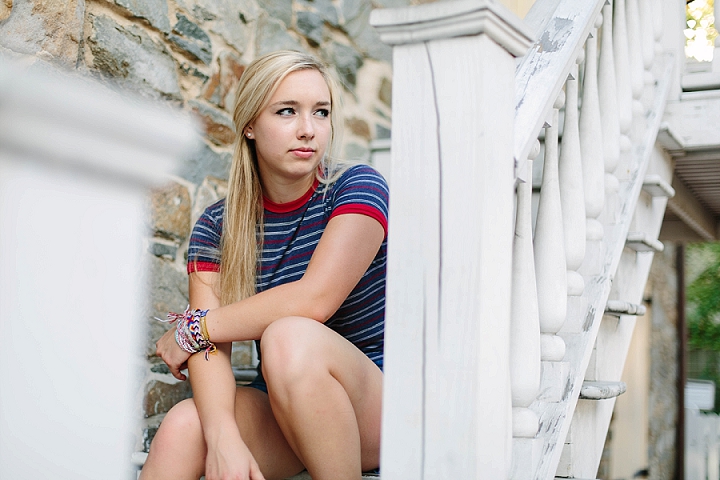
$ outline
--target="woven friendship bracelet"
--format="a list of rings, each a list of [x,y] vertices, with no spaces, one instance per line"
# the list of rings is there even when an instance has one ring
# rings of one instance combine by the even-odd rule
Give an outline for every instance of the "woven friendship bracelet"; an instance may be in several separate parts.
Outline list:
[[[208,311],[199,309],[190,310],[189,306],[183,314],[169,312],[167,316],[167,320],[157,319],[165,323],[171,323],[176,322],[176,327],[175,338],[178,345],[181,349],[189,353],[196,353],[204,350],[207,361],[210,353],[215,353],[217,349],[214,343],[210,341],[205,322],[205,317]]]

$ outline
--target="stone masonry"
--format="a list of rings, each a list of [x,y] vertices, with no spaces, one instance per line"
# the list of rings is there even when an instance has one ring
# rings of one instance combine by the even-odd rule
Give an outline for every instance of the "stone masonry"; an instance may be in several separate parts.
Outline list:
[[[192,395],[188,382],[177,382],[154,352],[154,343],[168,327],[153,319],[172,311],[183,311],[187,303],[186,250],[191,227],[204,208],[225,195],[235,133],[231,115],[235,88],[246,65],[257,56],[278,49],[295,49],[313,53],[333,66],[342,85],[346,126],[342,152],[348,160],[368,161],[370,140],[389,137],[391,94],[391,49],[382,43],[368,22],[371,9],[425,2],[415,0],[0,0],[0,57],[18,59],[30,68],[58,67],[72,74],[96,78],[109,86],[163,102],[192,113],[204,131],[204,143],[184,159],[175,173],[147,199],[147,285],[148,299],[143,317],[129,320],[143,322],[147,333],[138,363],[137,414],[139,423],[134,449],[146,451],[163,416],[177,402]],[[252,347],[248,342],[235,344],[233,360],[237,367],[252,365]]]

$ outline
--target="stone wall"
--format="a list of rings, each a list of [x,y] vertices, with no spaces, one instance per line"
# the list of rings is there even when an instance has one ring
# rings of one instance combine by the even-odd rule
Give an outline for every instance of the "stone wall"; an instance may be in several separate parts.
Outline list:
[[[660,480],[670,480],[675,478],[676,427],[678,408],[678,391],[677,387],[678,369],[677,301],[678,295],[677,287],[676,246],[666,241],[663,253],[655,253],[649,277],[649,282],[652,289],[652,315],[650,361],[650,377],[648,450],[649,478]]]
[[[369,160],[369,141],[390,136],[391,74],[391,49],[381,43],[368,22],[370,9],[406,5],[410,0],[187,0],[0,0],[0,56],[18,58],[30,68],[56,66],[74,74],[95,78],[115,88],[159,100],[193,113],[204,127],[204,143],[184,160],[175,175],[148,198],[148,301],[143,318],[129,319],[147,324],[147,337],[137,366],[142,380],[137,392],[137,415],[144,420],[137,436],[135,449],[146,450],[164,414],[177,402],[191,395],[188,382],[176,382],[154,352],[154,343],[167,327],[152,319],[169,311],[182,311],[187,303],[186,249],[191,226],[206,206],[224,196],[235,133],[231,118],[235,87],[246,65],[257,56],[280,48],[310,51],[334,66],[343,87],[346,123],[343,151],[346,159]],[[253,361],[250,344],[236,344],[233,356],[235,365],[248,365]]]

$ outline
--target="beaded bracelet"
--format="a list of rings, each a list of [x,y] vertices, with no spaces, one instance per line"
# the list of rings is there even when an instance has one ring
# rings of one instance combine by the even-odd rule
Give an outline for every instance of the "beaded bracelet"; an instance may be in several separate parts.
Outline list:
[[[157,319],[163,322],[168,323],[177,322],[176,327],[175,338],[178,345],[181,349],[192,354],[205,350],[205,359],[209,360],[209,354],[217,351],[215,344],[209,338],[205,318],[208,311],[199,309],[190,310],[189,306],[183,314],[169,312],[166,320]]]

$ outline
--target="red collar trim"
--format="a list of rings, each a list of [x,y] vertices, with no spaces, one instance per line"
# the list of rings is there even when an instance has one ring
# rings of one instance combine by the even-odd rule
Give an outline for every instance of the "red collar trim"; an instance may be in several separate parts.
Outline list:
[[[288,213],[296,210],[305,204],[311,197],[319,184],[319,181],[316,176],[310,188],[304,195],[297,199],[286,203],[276,203],[263,196],[263,205],[266,210],[275,213]]]

